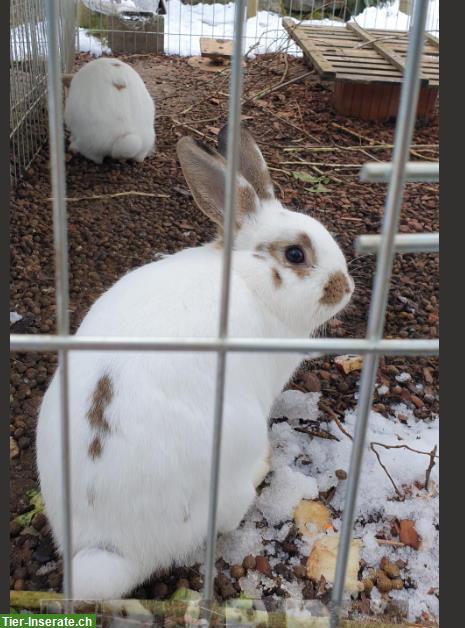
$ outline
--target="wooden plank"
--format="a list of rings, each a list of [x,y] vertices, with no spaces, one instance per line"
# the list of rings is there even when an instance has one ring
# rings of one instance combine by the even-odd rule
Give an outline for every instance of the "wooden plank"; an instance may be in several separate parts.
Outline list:
[[[381,41],[377,41],[373,36],[364,31],[361,27],[354,23],[348,23],[346,27],[354,32],[364,41],[368,43],[376,50],[398,70],[404,74],[405,68],[405,63],[403,59],[393,51],[387,48]]]
[[[201,55],[213,59],[230,59],[233,55],[233,40],[229,40],[216,38],[212,38],[200,37],[200,47]]]
[[[439,38],[427,32],[425,35],[427,41],[432,43],[433,45],[439,49]]]
[[[376,68],[368,67],[364,66],[355,66],[351,64],[342,64],[340,65],[335,65],[335,67],[337,74],[344,72],[348,72],[356,74],[360,74],[361,73],[375,77],[389,76],[393,76],[397,77],[401,80],[403,75],[392,67]]]
[[[398,84],[402,82],[402,77],[388,77],[390,76],[382,77],[375,77],[371,75],[359,75],[349,72],[345,73],[336,73],[336,79],[347,80],[351,80],[355,82],[374,83],[396,83]]]
[[[324,55],[316,47],[309,37],[303,35],[295,23],[288,18],[283,18],[282,23],[283,26],[289,34],[302,48],[322,78],[332,78],[336,75],[334,69],[331,63],[325,59]]]

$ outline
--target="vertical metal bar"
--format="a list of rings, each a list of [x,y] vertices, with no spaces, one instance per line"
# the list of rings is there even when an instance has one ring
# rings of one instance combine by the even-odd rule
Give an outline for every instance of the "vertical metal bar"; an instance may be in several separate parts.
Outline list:
[[[245,0],[237,0],[234,24],[234,47],[231,74],[228,125],[224,227],[224,243],[219,326],[219,338],[227,337],[229,311],[230,283],[236,191],[236,176],[238,169],[239,157],[242,78],[242,66],[244,13],[246,6]],[[226,362],[226,351],[223,349],[218,352],[217,359],[216,390],[215,400],[211,466],[205,574],[204,598],[208,607],[213,600],[214,563],[216,544],[220,461]]]
[[[397,233],[405,181],[405,169],[409,156],[409,150],[412,139],[417,109],[422,52],[428,0],[416,0],[414,9],[413,26],[409,41],[404,81],[402,87],[394,144],[393,159],[393,167],[388,191],[382,231],[382,240],[378,258],[367,331],[367,337],[372,340],[379,340],[383,335],[386,310],[394,252],[394,238]],[[331,628],[338,628],[347,564],[355,514],[355,508],[369,416],[379,357],[377,353],[365,357],[361,379],[357,421],[352,449],[342,523],[340,540],[332,598]]]
[[[59,20],[57,3],[53,0],[46,0],[46,18],[48,49],[48,74],[47,72],[51,176],[52,184],[54,237],[56,280],[56,306],[57,330],[59,334],[69,334],[68,244],[67,239],[67,227],[65,173],[61,69],[59,49]],[[58,356],[60,393],[61,427],[62,474],[63,530],[63,591],[65,600],[72,600],[72,578],[71,571],[72,549],[70,473],[68,384],[68,351],[60,350]]]

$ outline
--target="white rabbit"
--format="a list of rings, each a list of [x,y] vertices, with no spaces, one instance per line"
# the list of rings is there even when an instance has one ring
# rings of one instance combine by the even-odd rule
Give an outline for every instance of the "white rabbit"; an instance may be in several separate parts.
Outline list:
[[[155,140],[154,120],[155,110],[154,102],[140,76],[132,67],[116,58],[101,58],[89,62],[78,71],[71,80],[65,106],[64,118],[71,135],[70,151],[82,153],[80,154],[100,165],[106,155],[115,159],[134,159],[140,162],[154,150]]]
[[[95,351],[71,352],[69,356],[71,472],[73,543],[73,575],[76,598],[120,598],[157,571],[184,562],[206,539],[216,360],[215,353]],[[274,195],[265,161],[250,134],[242,129],[237,201],[235,243],[233,251],[229,333],[237,337],[307,337],[349,302],[353,289],[343,253],[327,230],[316,219],[285,209]],[[94,303],[77,332],[77,336],[212,337],[217,335],[222,259],[221,237],[211,243],[176,253],[128,273]],[[230,353],[227,361],[218,519],[219,531],[225,533],[236,528],[254,499],[256,489],[268,471],[269,444],[267,434],[268,415],[273,402],[301,360],[297,354]],[[63,535],[60,434],[60,406],[57,374],[43,399],[38,422],[37,454],[42,494],[57,545],[62,549]],[[218,224],[221,234],[225,181],[225,157],[185,136],[176,145],[183,172],[199,208]],[[225,130],[221,131],[220,148],[224,151]]]

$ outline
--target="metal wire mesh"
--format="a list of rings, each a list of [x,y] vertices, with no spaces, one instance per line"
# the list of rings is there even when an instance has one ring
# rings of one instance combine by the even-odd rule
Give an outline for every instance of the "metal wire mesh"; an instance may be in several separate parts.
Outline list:
[[[378,251],[378,262],[367,337],[363,339],[301,339],[231,338],[227,336],[229,286],[232,249],[232,228],[234,212],[234,182],[236,174],[242,76],[241,54],[244,50],[244,42],[240,37],[244,24],[245,0],[238,0],[235,21],[236,37],[230,88],[224,253],[219,331],[217,338],[92,338],[69,336],[67,305],[68,301],[65,173],[63,147],[62,102],[60,72],[67,67],[65,57],[72,34],[62,20],[72,19],[71,1],[67,3],[69,14],[59,13],[53,0],[47,0],[47,35],[41,39],[37,36],[31,37],[31,25],[39,32],[31,18],[42,14],[39,24],[44,25],[43,14],[35,13],[16,23],[23,28],[22,40],[28,42],[29,59],[34,49],[41,61],[37,68],[30,59],[26,68],[42,70],[31,84],[45,82],[46,69],[41,42],[50,41],[48,65],[48,98],[55,242],[58,331],[57,336],[11,336],[11,351],[34,351],[57,350],[60,355],[60,379],[62,419],[62,453],[66,472],[63,480],[64,492],[67,497],[63,506],[67,532],[64,541],[64,597],[72,598],[71,566],[72,546],[69,485],[69,472],[67,350],[136,350],[211,351],[218,354],[217,380],[210,493],[209,524],[207,538],[206,585],[204,594],[208,602],[211,598],[216,536],[216,507],[218,495],[219,454],[221,445],[222,404],[227,353],[231,351],[263,351],[307,353],[313,351],[332,353],[340,351],[366,354],[362,378],[358,410],[359,416],[351,461],[333,598],[334,610],[330,625],[337,626],[342,595],[368,417],[371,406],[376,367],[380,355],[389,353],[418,355],[438,353],[438,342],[434,340],[383,340],[384,317],[393,256],[397,246],[403,247],[396,233],[405,180],[409,174],[408,157],[418,96],[419,74],[423,35],[427,19],[426,0],[417,0],[408,52],[406,75],[402,91],[393,161],[383,172],[389,183],[381,237],[364,245]],[[413,250],[437,250],[437,241],[429,236],[407,243]],[[14,2],[17,17],[19,5],[44,9],[40,1]],[[379,176],[368,169],[365,177]],[[41,98],[46,90],[44,85],[40,90]],[[417,176],[424,177],[426,173],[416,172]]]
[[[14,184],[30,165],[47,138],[47,111],[46,106],[48,45],[47,41],[44,0],[12,0],[10,4],[10,180]],[[75,18],[76,0],[64,0],[58,4],[59,12],[59,42],[62,71],[69,71],[74,63],[75,41]]]
[[[199,37],[232,37],[236,2],[225,0],[135,0],[132,18],[127,5],[121,0],[79,0],[79,47],[81,51],[96,54],[115,52],[162,52],[179,55],[190,55],[199,54]],[[245,51],[259,53],[284,51],[294,55],[301,55],[301,51],[282,28],[281,17],[287,17],[317,25],[343,27],[346,21],[355,19],[361,27],[385,30],[409,30],[411,23],[411,5],[404,7],[399,0],[247,0],[246,5],[248,19],[244,29],[244,41]],[[428,7],[426,30],[436,35],[439,30],[438,0],[430,0]]]

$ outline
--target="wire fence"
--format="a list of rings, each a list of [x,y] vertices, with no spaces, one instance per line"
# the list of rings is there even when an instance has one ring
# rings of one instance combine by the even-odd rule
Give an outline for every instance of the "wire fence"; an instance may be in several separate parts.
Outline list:
[[[381,236],[367,243],[362,236],[358,243],[359,250],[367,252],[377,250],[378,259],[366,338],[336,339],[232,338],[228,336],[229,301],[233,236],[235,180],[237,169],[243,68],[241,62],[244,46],[241,34],[245,25],[246,0],[237,0],[234,25],[235,39],[230,88],[223,269],[218,338],[164,338],[78,337],[69,335],[67,233],[67,225],[61,73],[66,66],[62,16],[54,0],[46,0],[47,16],[45,22],[46,34],[43,41],[48,41],[48,67],[43,60],[39,67],[48,80],[49,135],[51,160],[57,303],[57,334],[48,336],[32,335],[11,335],[10,351],[58,351],[59,357],[62,425],[61,440],[63,467],[63,516],[65,523],[63,562],[65,599],[73,600],[73,590],[71,574],[72,538],[68,410],[68,350],[210,351],[218,355],[209,509],[204,598],[208,603],[212,600],[216,533],[216,520],[223,412],[223,397],[228,352],[292,352],[306,354],[310,352],[336,353],[341,352],[365,354],[358,405],[358,416],[347,483],[347,489],[332,601],[331,627],[338,627],[351,536],[367,427],[379,357],[386,354],[435,355],[439,350],[438,340],[384,340],[383,335],[387,298],[394,255],[397,247],[416,251],[438,251],[438,237],[419,233],[405,243],[397,233],[405,180],[436,180],[438,173],[417,163],[414,168],[407,162],[412,138],[419,90],[419,78],[424,33],[426,26],[428,4],[427,0],[416,0],[415,5],[405,75],[403,82],[392,163],[365,168],[365,180],[379,181],[383,179],[389,182]],[[32,4],[16,2],[16,10],[19,5]]]
[[[10,5],[10,181],[14,184],[29,166],[47,139],[47,65],[48,51],[44,0],[11,0]],[[70,71],[74,63],[75,43],[75,22],[76,0],[63,0],[58,3],[59,13],[59,34],[62,71]]]
[[[228,38],[233,36],[235,3],[224,0],[138,0],[128,3],[123,0],[79,0],[79,47],[82,52],[89,52],[93,54],[125,52],[161,52],[178,55],[196,55],[200,52],[199,37]],[[247,22],[244,28],[245,50],[256,53],[268,53],[284,51],[294,55],[301,55],[301,51],[289,38],[281,23],[282,17],[289,17],[298,22],[324,26],[343,27],[346,21],[355,21],[363,28],[387,30],[409,30],[411,24],[412,0],[405,2],[401,0],[247,0]],[[439,0],[429,0],[426,26],[426,30],[436,35],[439,31]]]

